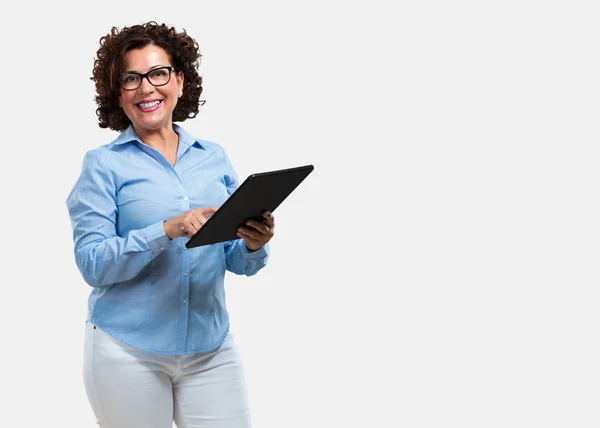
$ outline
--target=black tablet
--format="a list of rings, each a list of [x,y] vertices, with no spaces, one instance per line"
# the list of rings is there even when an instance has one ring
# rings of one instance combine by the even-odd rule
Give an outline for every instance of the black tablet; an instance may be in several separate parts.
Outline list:
[[[280,170],[252,174],[236,189],[224,203],[207,221],[186,244],[187,249],[232,240],[240,239],[237,235],[237,228],[245,224],[246,220],[251,219],[264,220],[262,213],[266,211],[273,212],[314,169],[313,164],[298,167]]]

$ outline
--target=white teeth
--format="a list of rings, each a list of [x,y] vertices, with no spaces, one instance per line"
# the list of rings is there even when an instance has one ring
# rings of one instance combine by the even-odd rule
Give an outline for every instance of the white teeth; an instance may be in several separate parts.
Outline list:
[[[140,106],[142,108],[150,108],[155,106],[159,104],[160,102],[160,100],[158,100],[153,102],[147,103],[139,103],[138,106]]]

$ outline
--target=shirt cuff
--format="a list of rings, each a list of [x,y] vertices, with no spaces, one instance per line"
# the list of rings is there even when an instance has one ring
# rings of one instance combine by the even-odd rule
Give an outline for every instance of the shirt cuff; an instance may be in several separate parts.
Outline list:
[[[153,253],[157,255],[170,248],[173,242],[167,237],[163,224],[163,220],[147,227],[145,232],[147,243]]]
[[[253,260],[263,258],[268,255],[267,248],[268,244],[266,244],[262,247],[254,251],[250,251],[246,246],[244,240],[240,239],[241,252],[244,260]]]

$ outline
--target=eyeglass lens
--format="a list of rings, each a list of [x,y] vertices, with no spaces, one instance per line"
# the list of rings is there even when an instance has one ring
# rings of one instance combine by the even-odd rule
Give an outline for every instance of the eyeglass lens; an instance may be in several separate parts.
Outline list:
[[[155,70],[150,71],[147,76],[151,84],[155,86],[160,86],[164,85],[168,83],[170,79],[170,68],[160,68]],[[128,73],[123,73],[121,76],[121,84],[122,88],[127,90],[136,89],[141,85],[142,76],[138,74]]]

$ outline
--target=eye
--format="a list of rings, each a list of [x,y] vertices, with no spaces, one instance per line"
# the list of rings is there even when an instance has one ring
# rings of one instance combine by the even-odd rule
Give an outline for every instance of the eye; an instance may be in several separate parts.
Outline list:
[[[166,69],[160,69],[151,73],[151,76],[154,77],[165,77],[167,74]]]
[[[135,82],[138,80],[138,76],[136,75],[128,74],[130,75],[124,75],[122,78],[122,82],[125,83],[130,83]]]

